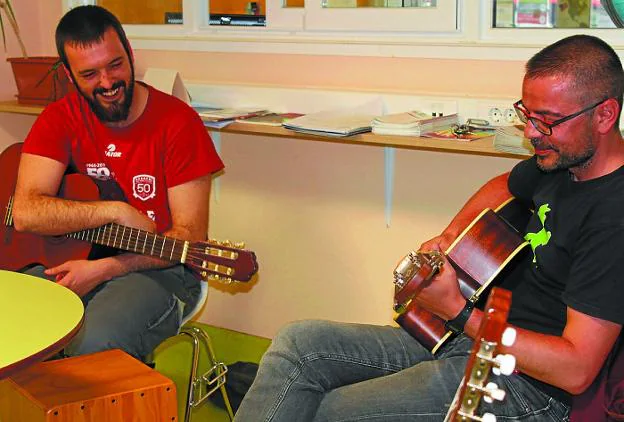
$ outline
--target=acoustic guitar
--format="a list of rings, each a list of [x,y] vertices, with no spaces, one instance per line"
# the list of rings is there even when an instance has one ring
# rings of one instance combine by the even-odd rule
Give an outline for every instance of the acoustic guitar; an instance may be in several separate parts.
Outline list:
[[[498,375],[511,375],[515,367],[515,356],[508,354],[497,354],[501,344],[505,346],[511,346],[515,340],[516,334],[515,330],[506,324],[511,302],[511,291],[494,287],[491,292],[484,310],[483,318],[466,366],[464,376],[446,416],[445,422],[481,421],[486,422],[495,422],[496,418],[492,413],[477,414],[481,398],[490,403],[494,400],[503,400],[506,392],[492,382],[487,382],[491,371]]]
[[[516,227],[524,227],[530,215],[529,211],[522,208],[518,202],[511,199],[498,207],[496,213],[490,209],[483,210],[449,247],[445,253],[446,257],[457,273],[460,290],[466,299],[476,303],[501,272],[528,244],[520,235]],[[398,313],[395,319],[398,324],[434,354],[452,336],[452,332],[445,330],[445,321],[417,304],[413,299],[432,279],[438,272],[444,262],[439,251],[417,252],[411,251],[399,263],[393,273],[395,287],[394,308]]]
[[[21,270],[33,264],[41,264],[47,267],[53,267],[69,260],[85,259],[103,254],[92,249],[92,244],[101,245],[119,251],[125,251],[154,257],[185,265],[205,280],[212,279],[225,283],[249,281],[258,269],[255,253],[244,249],[243,243],[233,244],[228,241],[209,240],[192,242],[173,238],[113,223],[60,236],[42,236],[30,233],[15,231],[13,224],[13,199],[22,144],[13,144],[0,154],[0,210],[4,210],[3,222],[0,226],[0,269],[15,271]],[[96,183],[90,177],[78,174],[71,174],[64,176],[58,196],[66,199],[92,201],[102,198],[121,200],[125,198],[117,185]]]

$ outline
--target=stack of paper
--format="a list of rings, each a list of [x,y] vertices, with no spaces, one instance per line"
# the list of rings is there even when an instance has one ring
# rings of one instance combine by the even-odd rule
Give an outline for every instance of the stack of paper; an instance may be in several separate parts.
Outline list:
[[[371,131],[371,122],[374,117],[374,115],[348,111],[325,111],[321,112],[308,114],[282,123],[284,127],[298,132],[307,133],[323,136],[343,137],[365,132]]]
[[[518,154],[533,155],[534,150],[529,139],[524,137],[523,127],[513,126],[501,126],[496,129],[493,145],[496,151]]]
[[[280,126],[287,121],[291,120],[298,117],[303,116],[303,114],[297,113],[271,113],[263,115],[243,118],[237,118],[236,122],[240,123],[253,124],[273,126]]]
[[[433,117],[426,113],[419,111],[411,111],[403,113],[392,114],[376,117],[372,122],[372,130],[374,134],[389,135],[420,136],[424,133],[437,131],[449,128],[453,125],[458,123],[458,118],[457,114],[453,114],[445,116]]]
[[[255,108],[222,108],[200,107],[196,106],[195,109],[204,122],[217,122],[227,120],[231,120],[261,115],[268,113],[267,110]]]

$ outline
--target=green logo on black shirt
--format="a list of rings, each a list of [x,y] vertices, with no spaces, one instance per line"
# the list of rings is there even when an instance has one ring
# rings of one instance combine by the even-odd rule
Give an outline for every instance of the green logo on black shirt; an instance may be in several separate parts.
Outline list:
[[[551,210],[547,204],[542,204],[539,208],[537,212],[538,217],[542,224],[542,229],[535,233],[527,233],[525,236],[525,240],[527,240],[531,246],[534,254],[533,263],[537,262],[536,261],[535,251],[538,246],[542,246],[547,244],[551,237],[551,232],[546,230],[545,226],[546,214]]]

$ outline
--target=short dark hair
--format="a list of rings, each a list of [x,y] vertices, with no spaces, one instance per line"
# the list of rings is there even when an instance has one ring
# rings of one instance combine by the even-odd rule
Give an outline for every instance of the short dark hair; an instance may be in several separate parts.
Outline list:
[[[572,86],[578,93],[580,103],[589,103],[609,98],[615,98],[618,102],[621,114],[623,101],[624,87],[624,72],[621,61],[612,47],[598,37],[586,35],[574,35],[558,41],[546,47],[536,54],[527,62],[525,78],[531,79],[535,78],[560,75],[572,78]]]
[[[67,43],[79,46],[88,46],[98,42],[102,41],[105,33],[109,28],[113,28],[117,34],[131,62],[133,59],[129,42],[121,24],[117,17],[106,9],[99,6],[86,5],[73,8],[64,15],[57,26],[55,35],[57,51],[61,60],[68,70],[70,69],[65,49],[65,44]]]

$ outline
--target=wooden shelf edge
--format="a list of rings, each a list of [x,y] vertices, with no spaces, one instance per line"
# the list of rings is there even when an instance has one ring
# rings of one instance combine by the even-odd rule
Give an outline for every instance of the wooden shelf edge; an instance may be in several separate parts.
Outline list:
[[[43,106],[18,104],[17,101],[0,101],[0,112],[4,112],[8,113],[30,115],[38,115],[42,112],[44,108]]]
[[[371,133],[366,133],[348,137],[328,137],[299,133],[280,127],[242,123],[235,122],[221,129],[206,128],[207,130],[224,133],[297,139],[311,141],[329,142],[347,144],[376,146],[453,153],[522,159],[530,156],[526,154],[517,154],[501,152],[494,149],[493,144],[493,136],[472,141],[458,141],[405,136],[376,135]],[[14,101],[0,101],[0,112],[31,115],[38,115],[42,112],[44,107],[40,106],[21,105]]]

